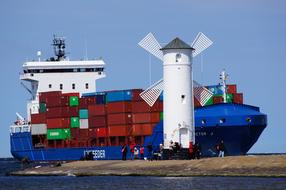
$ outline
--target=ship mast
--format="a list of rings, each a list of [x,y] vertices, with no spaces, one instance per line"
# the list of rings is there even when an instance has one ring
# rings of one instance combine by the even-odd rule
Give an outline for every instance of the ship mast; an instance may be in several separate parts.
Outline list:
[[[222,83],[223,98],[223,102],[226,103],[227,101],[227,90],[226,81],[228,77],[228,75],[225,71],[224,69],[223,69],[220,75],[220,78],[222,81],[221,85]]]

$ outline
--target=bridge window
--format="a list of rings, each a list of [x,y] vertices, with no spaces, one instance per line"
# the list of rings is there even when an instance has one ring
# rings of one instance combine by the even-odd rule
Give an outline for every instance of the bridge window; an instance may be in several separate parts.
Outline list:
[[[48,88],[52,88],[52,84],[47,85],[50,87]]]
[[[60,84],[60,90],[64,89],[63,88],[63,84]]]
[[[87,83],[85,83],[85,88],[88,89],[89,88],[89,84]]]
[[[72,87],[72,89],[75,89],[75,84],[73,82]]]

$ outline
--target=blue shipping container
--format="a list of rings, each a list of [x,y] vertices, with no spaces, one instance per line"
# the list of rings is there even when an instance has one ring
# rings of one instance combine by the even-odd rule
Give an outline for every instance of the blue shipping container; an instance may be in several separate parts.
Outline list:
[[[88,119],[88,110],[86,109],[80,109],[79,111],[79,115],[80,119]]]
[[[211,91],[213,94],[218,95],[222,95],[223,94],[222,87],[221,85],[214,85],[210,86],[207,86],[207,89]]]
[[[105,104],[106,102],[106,95],[102,94],[98,94],[94,97],[96,97],[96,104]]]
[[[132,91],[130,90],[122,90],[124,91],[119,91],[107,92],[107,97],[106,95],[107,101],[107,102],[111,102],[126,101],[131,101],[132,99]]]

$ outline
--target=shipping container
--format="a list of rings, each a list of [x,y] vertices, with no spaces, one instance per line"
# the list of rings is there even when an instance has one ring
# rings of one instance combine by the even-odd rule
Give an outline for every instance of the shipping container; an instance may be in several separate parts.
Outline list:
[[[109,125],[120,125],[131,124],[132,122],[132,114],[128,113],[120,113],[116,114],[111,114],[107,115],[108,126]]]
[[[95,128],[89,128],[88,133],[89,138],[95,138],[96,137],[96,133],[97,129]]]
[[[78,117],[79,115],[79,108],[77,107],[62,107],[62,117]]]
[[[47,134],[47,126],[44,122],[43,124],[32,124],[31,127],[31,134],[34,135],[43,135]]]
[[[133,124],[132,127],[132,135],[135,136],[147,136],[152,135],[153,131],[153,129],[156,124]]]
[[[65,107],[69,106],[69,97],[67,96],[61,96],[61,100],[59,101],[61,101],[60,105],[61,107]]]
[[[237,92],[237,86],[234,84],[231,84],[227,85],[227,93],[232,94],[238,93]]]
[[[216,104],[223,103],[223,97],[221,96],[213,96],[213,103]]]
[[[79,120],[80,124],[80,129],[85,129],[89,128],[89,123],[88,119],[81,119]]]
[[[46,118],[54,118],[65,117],[62,113],[62,108],[60,107],[49,107],[48,109],[47,107]]]
[[[82,109],[87,109],[88,107],[88,105],[92,105],[96,104],[96,97],[83,97],[79,99],[79,108]]]
[[[98,94],[94,97],[96,97],[96,104],[106,104],[106,95],[104,94]]]
[[[70,129],[71,133],[71,138],[74,139],[79,139],[80,137],[80,128],[72,128]]]
[[[71,117],[70,120],[70,127],[73,128],[79,128],[80,126],[79,117]]]
[[[83,141],[83,139],[87,140],[89,136],[89,129],[79,129],[79,138],[77,139],[82,139]]]
[[[132,122],[135,123],[156,123],[160,121],[160,112],[154,112],[150,113],[134,113],[132,116]]]
[[[70,139],[71,135],[70,133],[70,129],[47,129],[47,139],[50,140],[55,140],[59,139],[57,140],[66,139]]]
[[[46,111],[46,103],[43,102],[39,104],[39,113],[45,113]]]
[[[199,101],[198,102],[197,98],[194,97],[194,107],[201,107],[201,105]]]
[[[79,104],[79,97],[77,96],[70,96],[69,99],[69,106],[71,107],[80,105]]]
[[[45,100],[46,106],[47,108],[60,107],[61,105],[61,96],[48,96],[50,97],[46,97],[46,102]]]
[[[46,123],[46,113],[40,113],[36,114],[31,114],[31,124],[39,124]]]
[[[212,105],[213,103],[213,97],[211,97],[205,104],[204,106]]]
[[[132,101],[142,101],[144,100],[140,97],[140,93],[144,92],[143,91],[143,89],[132,89]]]
[[[107,128],[96,128],[96,137],[107,137]]]
[[[111,136],[126,136],[130,135],[132,131],[131,130],[131,126],[129,125],[116,125],[112,126],[108,126],[108,135]]]
[[[243,104],[243,94],[241,93],[235,93],[237,94],[233,94],[233,102],[239,104]]]
[[[163,101],[163,92],[162,92],[159,97],[159,101]]]
[[[74,96],[79,97],[81,95],[79,93],[75,92],[71,93],[64,93],[61,95],[69,97]]]
[[[151,108],[145,101],[137,102],[132,102],[132,112],[135,113],[139,113],[154,112],[158,112],[163,111],[163,102],[160,102],[158,99]]]
[[[52,97],[56,96],[60,97],[62,95],[61,91],[49,91],[47,92],[40,92],[39,95],[39,102],[42,103],[46,103],[46,98],[48,97]]]
[[[132,91],[130,90],[121,90],[119,91],[113,91],[107,92],[106,98],[106,102],[111,102],[126,101],[131,101],[132,99]]]
[[[107,126],[106,121],[106,116],[92,116],[94,117],[89,117],[89,127],[92,128],[96,128],[105,127]]]
[[[211,86],[207,86],[206,88],[211,91],[214,95],[222,95],[223,93],[223,89],[222,91],[223,87],[220,85],[213,85]]]
[[[106,109],[104,104],[99,104],[101,105],[89,105],[88,108],[89,117],[96,116],[101,116],[106,114]]]
[[[88,111],[88,109],[80,109],[79,111],[79,115],[80,119],[88,119],[88,114],[89,116]]]
[[[232,103],[233,101],[233,94],[226,94],[226,102],[228,103]]]
[[[48,130],[49,129],[65,128],[69,128],[70,126],[70,119],[68,118],[51,118],[46,120]]]
[[[160,112],[160,120],[163,120],[163,112]]]
[[[107,109],[106,109],[108,114],[119,113],[127,113],[132,111],[131,106],[131,102],[123,101],[119,102],[111,102],[107,103]]]

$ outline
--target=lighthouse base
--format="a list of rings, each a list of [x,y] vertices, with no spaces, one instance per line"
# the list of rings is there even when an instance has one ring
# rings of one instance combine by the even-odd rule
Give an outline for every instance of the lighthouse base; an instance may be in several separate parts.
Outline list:
[[[190,156],[189,149],[185,148],[182,148],[178,150],[170,149],[163,149],[163,154],[162,156],[163,160],[184,160],[192,158]]]

